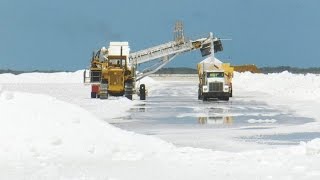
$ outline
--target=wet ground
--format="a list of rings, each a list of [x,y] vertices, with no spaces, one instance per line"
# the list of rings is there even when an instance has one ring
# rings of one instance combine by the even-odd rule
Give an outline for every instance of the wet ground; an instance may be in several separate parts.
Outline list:
[[[150,124],[151,125],[159,124],[168,125],[182,124],[186,125],[195,126],[199,125],[214,128],[221,126],[228,128],[229,127],[240,127],[247,126],[247,128],[260,126],[261,128],[272,125],[286,124],[288,125],[312,122],[312,119],[303,117],[297,117],[292,114],[279,111],[270,107],[262,102],[252,101],[242,101],[242,97],[234,97],[228,102],[214,100],[205,102],[195,99],[186,99],[174,97],[162,97],[151,97],[144,103],[131,108],[130,112],[130,116],[124,117],[122,118],[132,121],[127,121],[127,125],[132,124],[132,126],[143,124],[143,126]]]
[[[228,137],[235,139],[241,143],[241,141],[252,142],[265,145],[286,145],[297,144],[297,139],[308,140],[312,139],[320,134],[311,135],[303,134],[272,135],[257,135],[259,131],[268,129],[271,131],[277,127],[282,126],[292,126],[312,122],[313,119],[295,116],[294,112],[286,111],[282,111],[269,106],[263,102],[256,101],[252,98],[235,93],[235,96],[227,102],[214,100],[205,102],[197,99],[197,86],[196,82],[184,82],[164,81],[160,87],[152,91],[145,102],[141,102],[141,104],[137,105],[130,110],[130,115],[119,119],[119,123],[115,123],[114,125],[124,129],[144,134],[157,136],[164,139],[172,142],[177,145],[186,146],[193,146],[209,148],[216,148],[220,141],[212,138],[222,137],[222,142],[224,137]],[[222,136],[224,129],[227,136]],[[239,135],[230,136],[230,133]],[[250,132],[254,132],[251,137]],[[125,120],[123,124],[121,120]]]
[[[242,137],[244,140],[262,144],[277,145],[296,145],[301,143],[299,142],[304,142],[309,141],[313,139],[318,138],[320,137],[320,132],[299,132],[295,133],[283,134],[267,135],[263,135],[248,137]]]

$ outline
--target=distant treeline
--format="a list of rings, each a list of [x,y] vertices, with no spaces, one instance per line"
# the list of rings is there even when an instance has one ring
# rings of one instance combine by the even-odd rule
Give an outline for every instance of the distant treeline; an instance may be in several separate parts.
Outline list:
[[[285,71],[287,71],[296,74],[305,74],[307,73],[320,74],[320,67],[306,68],[299,68],[287,66],[281,66],[277,67],[263,67],[258,69],[263,73],[279,73]]]
[[[310,68],[299,68],[287,66],[280,66],[278,67],[265,67],[259,68],[260,72],[265,74],[270,73],[279,73],[285,71],[287,71],[296,74],[305,74],[307,73],[320,74],[320,67]],[[162,68],[155,74],[197,74],[197,70],[196,69],[188,68]]]
[[[263,67],[258,69],[263,73],[267,74],[268,73],[279,73],[285,71],[286,71],[297,74],[305,74],[307,73],[320,74],[320,67],[308,68],[299,68],[287,66],[280,66],[276,67]],[[197,70],[192,68],[182,67],[178,67],[174,68],[163,68],[156,72],[156,74],[197,74]],[[44,70],[25,71],[21,71],[11,70],[7,69],[9,70],[0,70],[0,74],[7,73],[17,74],[35,72],[47,73],[64,72],[71,72],[69,71],[47,70],[43,71]]]
[[[163,68],[156,72],[155,74],[197,74],[197,70],[192,68],[176,67],[178,68]]]

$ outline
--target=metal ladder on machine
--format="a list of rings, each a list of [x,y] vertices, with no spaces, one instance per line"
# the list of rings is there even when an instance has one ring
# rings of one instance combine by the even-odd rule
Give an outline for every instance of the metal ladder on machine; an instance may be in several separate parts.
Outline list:
[[[212,33],[209,34],[209,37],[197,39],[198,40],[186,40],[184,36],[183,27],[182,22],[177,22],[174,30],[175,40],[173,41],[149,48],[139,51],[130,54],[129,61],[134,67],[141,64],[157,60],[159,60],[151,66],[144,69],[141,74],[137,74],[136,80],[137,81],[149,75],[154,73],[160,69],[167,64],[178,55],[198,49],[203,50],[208,50],[210,51],[213,46],[215,41],[219,41],[219,39],[213,37]]]

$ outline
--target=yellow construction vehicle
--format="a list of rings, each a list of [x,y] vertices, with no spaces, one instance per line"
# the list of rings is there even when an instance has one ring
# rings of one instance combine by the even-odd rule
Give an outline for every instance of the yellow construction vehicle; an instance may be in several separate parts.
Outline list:
[[[132,99],[132,95],[134,90],[135,75],[135,71],[133,66],[129,62],[129,50],[128,42],[110,42],[110,45],[108,49],[104,48],[100,49],[98,52],[94,53],[91,62],[90,71],[87,73],[90,73],[89,77],[89,81],[91,84],[91,98],[107,99],[109,94],[113,96],[121,96],[125,95],[128,99]],[[140,94],[140,99],[145,100],[145,91],[141,91]],[[144,86],[142,84],[142,90],[145,90]]]

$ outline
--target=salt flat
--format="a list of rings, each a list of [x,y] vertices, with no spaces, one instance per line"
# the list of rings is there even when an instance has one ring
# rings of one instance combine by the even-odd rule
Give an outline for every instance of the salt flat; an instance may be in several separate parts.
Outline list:
[[[62,73],[47,74],[35,73],[16,76],[7,74],[0,75],[0,179],[200,179],[320,179],[320,140],[318,139],[320,112],[318,111],[320,94],[320,77],[316,75],[294,75],[287,72],[267,75],[246,73],[235,74],[234,85],[235,92],[234,99],[227,103],[218,103],[217,111],[211,106],[216,106],[217,102],[201,103],[194,96],[194,82],[177,82],[178,86],[172,86],[172,81],[165,81],[146,79],[145,81],[149,88],[149,100],[145,102],[114,97],[107,101],[88,98],[90,87],[86,87],[81,84],[82,72]],[[130,119],[135,114],[133,110],[141,108],[142,104],[146,104],[145,112],[152,114],[151,109],[165,110],[162,117],[156,122],[158,113],[144,118],[139,115]],[[230,117],[234,118],[230,128],[225,124],[205,117]],[[199,143],[190,144],[192,137],[196,137],[200,133]],[[205,124],[198,123],[197,117],[204,117]],[[302,137],[302,142],[292,141],[292,137]],[[170,123],[170,119],[163,121],[166,117],[173,118],[174,123]],[[143,135],[123,129],[149,134]],[[180,87],[185,87],[186,91],[179,91]],[[271,144],[280,141],[286,141],[281,144]],[[178,100],[181,96],[190,98]],[[167,110],[173,103],[172,111]],[[157,130],[152,133],[148,128]],[[204,149],[206,140],[209,145]],[[180,132],[185,135],[177,136]],[[153,121],[149,125],[148,119]],[[138,122],[138,126],[131,126]],[[110,123],[122,128],[117,128]]]

